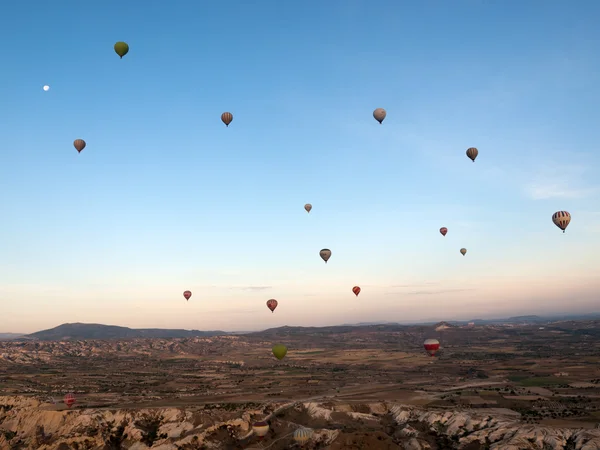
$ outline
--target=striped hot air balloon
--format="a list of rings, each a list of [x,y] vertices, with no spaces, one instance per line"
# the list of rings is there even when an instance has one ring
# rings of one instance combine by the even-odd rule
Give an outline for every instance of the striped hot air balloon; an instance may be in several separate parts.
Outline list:
[[[269,426],[267,422],[261,421],[254,423],[252,428],[253,428],[254,433],[262,440],[269,430]]]
[[[75,397],[73,393],[67,393],[64,398],[64,402],[68,408],[71,408],[72,406],[76,401]]]
[[[303,427],[301,427],[296,430],[295,431],[293,435],[294,440],[300,445],[304,444],[310,440],[313,434],[313,430]]]
[[[552,216],[552,220],[555,225],[560,228],[563,232],[564,233],[571,220],[571,216],[569,212],[565,211],[556,211]]]
[[[352,291],[357,297],[360,294],[361,290],[362,289],[358,286],[354,286],[352,289]]]
[[[436,339],[426,339],[423,344],[426,352],[431,356],[435,355],[439,349],[440,345],[439,341]]]
[[[474,163],[478,155],[478,149],[474,147],[472,147],[467,149],[466,154]]]
[[[231,122],[232,122],[233,118],[233,117],[232,113],[228,112],[224,112],[223,114],[222,112],[221,118],[222,122],[228,127]]]
[[[86,147],[86,142],[82,139],[75,139],[73,143],[74,146],[79,153]]]

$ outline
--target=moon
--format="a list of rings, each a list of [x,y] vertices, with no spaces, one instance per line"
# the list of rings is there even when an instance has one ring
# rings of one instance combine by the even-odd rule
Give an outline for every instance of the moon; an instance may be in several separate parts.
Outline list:
[[[47,85],[44,85],[43,88],[44,91],[47,91],[51,88]]]

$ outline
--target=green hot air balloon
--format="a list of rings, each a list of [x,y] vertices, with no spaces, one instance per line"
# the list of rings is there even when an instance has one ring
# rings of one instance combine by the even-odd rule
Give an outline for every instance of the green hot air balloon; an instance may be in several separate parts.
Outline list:
[[[273,346],[272,351],[274,356],[279,360],[281,360],[286,356],[287,352],[287,348],[285,345],[281,344],[277,344]]]
[[[120,41],[115,44],[114,47],[115,52],[119,55],[121,59],[128,53],[129,49],[129,47],[127,43],[123,42]]]

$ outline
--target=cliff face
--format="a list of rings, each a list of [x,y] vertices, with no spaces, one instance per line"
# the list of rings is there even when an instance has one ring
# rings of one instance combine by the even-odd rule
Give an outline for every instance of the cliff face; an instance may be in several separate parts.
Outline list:
[[[357,405],[331,402],[274,404],[225,404],[183,408],[163,408],[120,410],[94,409],[50,410],[56,406],[32,398],[16,397],[0,397],[0,449],[65,450],[85,450],[140,449],[179,450],[260,448],[259,442],[252,432],[251,423],[264,419],[268,420],[271,428],[262,445],[273,450],[294,448],[293,432],[301,426],[313,429],[313,435],[304,448],[357,449],[464,449],[469,450],[580,449],[585,450],[600,449],[600,430],[554,428],[521,424],[513,411],[497,409],[451,411],[424,410],[399,404],[377,403]]]

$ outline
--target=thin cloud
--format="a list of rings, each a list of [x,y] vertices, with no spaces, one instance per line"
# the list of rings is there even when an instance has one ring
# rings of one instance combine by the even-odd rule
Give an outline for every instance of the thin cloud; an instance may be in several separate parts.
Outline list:
[[[459,288],[457,289],[450,289],[428,290],[430,291],[425,290],[419,291],[406,292],[400,293],[403,295],[439,295],[447,293],[456,292],[474,291],[476,289],[468,288],[463,289]],[[398,292],[387,292],[386,295],[396,295],[401,294]]]
[[[247,291],[257,291],[255,292],[262,291],[272,289],[272,286],[239,286],[235,287],[231,287],[230,289],[244,290]]]
[[[600,186],[586,186],[583,178],[588,170],[588,166],[578,165],[565,165],[561,166],[557,164],[552,166],[548,166],[539,171],[530,182],[526,183],[524,190],[526,195],[533,200],[556,199],[578,199],[588,197],[600,191]]]
[[[422,282],[424,283],[408,284],[390,285],[389,288],[417,288],[427,286],[431,286],[438,285],[441,283],[439,282]]]

